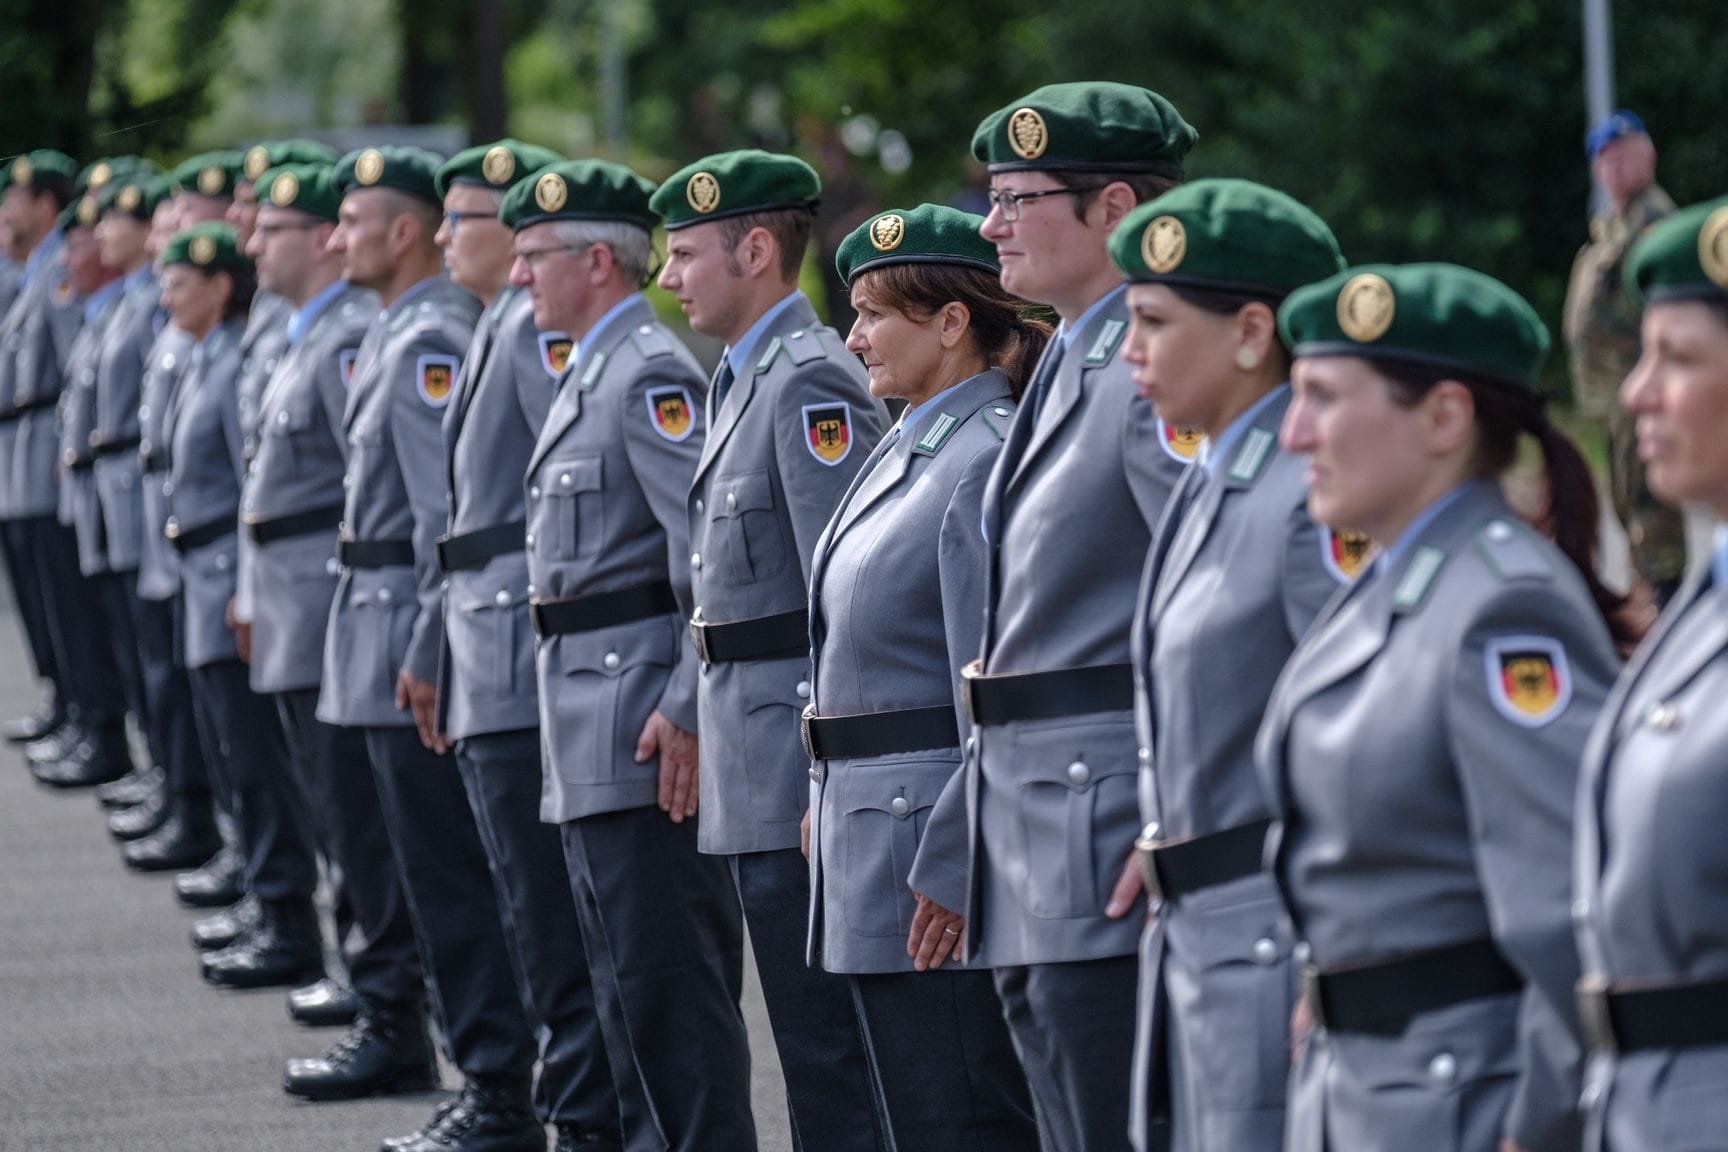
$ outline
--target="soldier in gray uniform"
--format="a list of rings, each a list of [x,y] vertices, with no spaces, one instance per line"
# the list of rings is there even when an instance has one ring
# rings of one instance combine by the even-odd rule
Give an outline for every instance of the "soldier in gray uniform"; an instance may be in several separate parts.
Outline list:
[[[994,248],[978,235],[979,217],[945,206],[878,213],[840,242],[836,264],[857,315],[846,345],[865,361],[875,397],[905,400],[907,411],[861,469],[814,550],[811,581],[812,699],[801,722],[812,763],[808,847],[811,868],[810,961],[848,975],[895,1147],[1038,1149],[1032,1102],[988,970],[963,968],[959,952],[967,863],[958,709],[959,669],[978,649],[985,556],[979,525],[982,492],[1021,390],[1050,333],[999,285]],[[956,818],[937,820],[940,808],[956,809]]]
[[[809,699],[808,572],[815,541],[887,426],[886,409],[868,393],[864,371],[795,287],[821,186],[815,172],[796,158],[748,150],[709,157],[683,168],[657,190],[652,203],[668,229],[668,259],[658,283],[678,297],[695,330],[726,342],[710,391],[709,428],[689,498],[694,636],[702,665],[699,698],[701,744],[708,758],[700,775],[702,852],[729,855],[785,1077],[795,1148],[872,1149],[884,1146],[857,1015],[844,979],[805,966],[810,874],[800,848],[800,823],[808,802],[808,760],[799,744],[797,717]]]
[[[1304,978],[1285,1147],[1293,1151],[1431,1149],[1554,1152],[1579,1148],[1581,1047],[1572,992],[1578,969],[1569,922],[1572,819],[1583,742],[1619,665],[1611,631],[1633,638],[1623,599],[1602,588],[1592,569],[1599,509],[1588,468],[1569,439],[1546,421],[1537,390],[1548,335],[1529,304],[1495,279],[1450,264],[1356,267],[1294,292],[1280,310],[1280,331],[1297,358],[1282,444],[1308,456],[1309,510],[1319,523],[1368,534],[1381,548],[1369,571],[1328,604],[1291,657],[1269,703],[1255,753],[1276,822],[1267,855],[1294,925]],[[1524,433],[1539,444],[1550,497],[1545,512],[1565,551],[1522,522],[1499,489]]]
[[[13,226],[36,239],[30,282],[9,313],[0,345],[4,376],[0,376],[0,470],[0,511],[9,523],[9,553],[19,559],[23,599],[35,598],[52,651],[57,688],[67,703],[70,723],[25,748],[37,778],[61,786],[83,786],[115,779],[131,768],[123,724],[125,694],[122,678],[102,625],[103,613],[89,610],[99,597],[81,574],[75,533],[57,520],[60,458],[56,407],[61,395],[63,362],[82,318],[82,303],[62,278],[63,244],[57,217],[72,202],[76,177],[70,159],[58,153],[46,152],[20,157],[11,164],[5,202]]]
[[[239,575],[252,583],[251,688],[274,699],[288,744],[291,772],[310,812],[315,843],[329,862],[336,936],[352,986],[328,979],[289,994],[290,1013],[306,1024],[343,1024],[353,1019],[358,1002],[371,1006],[345,1080],[375,1087],[404,1070],[415,1070],[424,1086],[427,1043],[417,1022],[425,990],[398,869],[386,838],[378,834],[384,819],[361,731],[316,719],[325,635],[338,579],[335,545],[342,509],[346,443],[342,423],[351,372],[362,338],[379,312],[376,295],[341,278],[341,255],[326,249],[341,204],[332,165],[304,164],[269,170],[259,179],[266,193],[249,247],[262,285],[293,303],[284,355],[260,398],[256,455],[248,465],[241,495],[241,518],[260,562]],[[401,1021],[402,1029],[385,1028],[383,1021]],[[229,925],[229,941],[242,926]]]
[[[1709,558],[1687,580],[1617,683],[1587,745],[1578,815],[1574,913],[1585,975],[1582,987],[1583,1018],[1596,1048],[1583,1096],[1591,1118],[1585,1147],[1620,1152],[1728,1150],[1728,903],[1728,856],[1721,830],[1728,815],[1728,710],[1721,706],[1728,691],[1728,530],[1718,526]],[[1703,505],[1720,519],[1728,518],[1728,429],[1720,399],[1728,390],[1728,197],[1683,210],[1650,230],[1629,255],[1625,278],[1643,304],[1642,355],[1621,389],[1622,402],[1637,424],[1651,488],[1662,500]]]
[[[1329,228],[1306,208],[1273,189],[1239,180],[1204,180],[1174,190],[1131,212],[1111,237],[1111,257],[1128,278],[1131,324],[1123,350],[1139,389],[1168,420],[1206,433],[1200,460],[1186,470],[1157,529],[1145,566],[1133,632],[1137,731],[1151,758],[1141,765],[1142,871],[1158,905],[1142,939],[1133,1132],[1142,1150],[1154,1142],[1153,1104],[1168,1091],[1173,1147],[1210,1152],[1277,1152],[1283,1141],[1289,1019],[1297,978],[1279,897],[1261,862],[1269,812],[1253,768],[1253,740],[1278,673],[1317,612],[1346,579],[1331,533],[1308,518],[1302,459],[1277,449],[1278,430],[1290,399],[1288,350],[1278,341],[1275,307],[1290,290],[1338,271],[1345,265]]]
[[[527,587],[534,630],[544,769],[540,818],[559,825],[569,889],[580,921],[602,1034],[621,1102],[625,1145],[633,1149],[755,1148],[749,1093],[749,1053],[740,1010],[742,948],[740,912],[723,863],[699,853],[695,782],[696,670],[686,627],[689,592],[686,493],[703,445],[701,371],[638,291],[649,273],[652,186],[620,165],[589,161],[555,164],[523,179],[506,195],[499,218],[515,231],[511,284],[530,302],[535,324],[562,331],[581,351],[565,368],[526,469]]]
[[[479,302],[443,277],[435,237],[442,215],[434,178],[441,158],[414,148],[365,148],[342,159],[334,177],[344,199],[329,247],[342,254],[345,278],[377,292],[383,308],[367,333],[355,361],[343,423],[348,445],[345,505],[337,558],[342,567],[326,639],[318,718],[363,731],[391,848],[395,855],[426,971],[431,1004],[465,1084],[459,1140],[483,1140],[499,1150],[544,1146],[544,1134],[530,1106],[534,1037],[522,1010],[483,847],[455,764],[434,732],[442,608],[436,541],[448,524],[441,423],[477,318]],[[341,1061],[290,1063],[287,1084],[292,1093],[354,1086]],[[447,1147],[435,1123],[400,1146],[412,1152]]]
[[[620,1115],[612,1072],[599,1028],[578,912],[571,896],[558,828],[542,821],[542,750],[530,605],[523,475],[554,397],[573,340],[553,326],[538,328],[530,294],[506,282],[512,260],[512,230],[497,218],[504,194],[516,181],[561,158],[548,150],[508,139],[460,152],[439,170],[437,184],[444,197],[444,224],[437,235],[451,279],[486,304],[443,421],[450,529],[437,546],[444,588],[444,647],[439,676],[439,735],[451,742],[496,887],[525,1013],[540,1031],[537,1116],[559,1128],[558,1151],[619,1142]]]
[[[1005,1012],[1028,1076],[1046,1150],[1121,1148],[1127,1142],[1128,1108],[1121,1077],[1132,1057],[1137,948],[1145,904],[1137,899],[1106,903],[1132,858],[1137,819],[1129,628],[1142,561],[1169,491],[1185,462],[1117,354],[1128,323],[1124,287],[1105,246],[1111,231],[1135,205],[1179,183],[1195,132],[1165,99],[1143,88],[1088,83],[1047,86],[989,116],[975,133],[972,152],[991,169],[990,208],[981,234],[997,246],[1006,290],[1052,307],[1061,319],[1006,438],[984,500],[983,529],[989,551],[981,660],[968,671],[967,702],[977,741],[968,781],[973,886],[966,908],[969,956],[994,969]]]

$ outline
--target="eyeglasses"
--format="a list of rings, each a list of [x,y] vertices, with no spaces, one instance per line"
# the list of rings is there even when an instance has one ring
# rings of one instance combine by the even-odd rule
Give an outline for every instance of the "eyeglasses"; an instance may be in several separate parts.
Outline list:
[[[992,209],[999,213],[1004,221],[1011,223],[1020,220],[1021,206],[1024,202],[1053,196],[1076,195],[1092,192],[1104,185],[1094,185],[1056,188],[1027,192],[1018,192],[994,189],[987,190],[987,199]]]
[[[531,273],[537,273],[538,262],[548,255],[561,252],[574,253],[585,252],[597,245],[593,243],[574,245],[563,245],[524,250],[515,250],[514,257],[526,263]]]
[[[443,215],[445,223],[451,235],[456,233],[461,222],[466,219],[497,219],[497,212],[446,210]]]

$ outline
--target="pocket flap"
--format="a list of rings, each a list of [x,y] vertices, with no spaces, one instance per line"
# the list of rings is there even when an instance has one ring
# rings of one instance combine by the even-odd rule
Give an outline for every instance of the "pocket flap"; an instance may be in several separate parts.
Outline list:
[[[573,496],[580,493],[596,492],[602,490],[602,458],[598,456],[586,456],[568,459],[547,461],[542,472],[542,484],[548,496]]]
[[[647,666],[669,667],[675,662],[676,648],[682,634],[665,618],[656,618],[588,632],[557,636],[559,664],[565,674],[585,673],[617,677],[632,669]]]
[[[775,507],[771,480],[767,472],[763,470],[743,473],[717,479],[711,498],[715,515],[723,517],[736,517],[747,511],[770,511]]]
[[[909,819],[917,813],[934,807],[957,767],[954,763],[916,763],[908,762],[863,766],[853,762],[845,771],[845,810],[848,815],[863,811],[880,811],[898,819]]]

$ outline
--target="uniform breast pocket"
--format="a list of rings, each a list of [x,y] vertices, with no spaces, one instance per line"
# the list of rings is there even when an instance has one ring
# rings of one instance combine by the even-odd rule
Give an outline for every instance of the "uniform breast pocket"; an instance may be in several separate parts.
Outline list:
[[[1099,916],[1129,852],[1138,824],[1136,739],[1131,722],[1110,721],[1084,725],[1024,726],[1019,733],[1016,755],[1022,771],[1018,805],[1026,864],[1028,910],[1038,917],[1054,919]]]
[[[710,532],[707,546],[716,577],[726,585],[742,585],[754,583],[778,574],[785,565],[787,552],[781,515],[776,506],[772,483],[767,470],[741,473],[717,478],[710,495]]]
[[[603,461],[601,457],[592,455],[550,459],[543,465],[528,488],[531,528],[536,554],[548,560],[565,560],[591,557],[599,552],[604,538],[603,501]]]
[[[850,762],[839,769],[843,809],[839,820],[824,833],[831,838],[825,855],[840,871],[829,874],[828,883],[842,885],[843,918],[850,929],[860,935],[905,937],[910,930],[915,901],[907,882],[930,812],[956,767],[953,762]]]
[[[641,731],[664,691],[679,640],[679,632],[668,617],[616,628],[559,637],[558,659],[563,675],[555,698],[542,697],[543,710],[550,710],[553,753],[567,767],[564,773],[598,783],[610,783],[627,776],[657,771],[657,761],[636,765],[633,756]]]

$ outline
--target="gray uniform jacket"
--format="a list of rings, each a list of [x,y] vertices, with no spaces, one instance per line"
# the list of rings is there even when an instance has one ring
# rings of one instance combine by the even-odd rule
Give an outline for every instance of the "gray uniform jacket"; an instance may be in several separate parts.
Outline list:
[[[1294,1152],[1453,1148],[1490,1151],[1506,1136],[1531,1152],[1578,1148],[1581,1052],[1573,999],[1578,967],[1569,918],[1573,812],[1582,747],[1620,663],[1584,582],[1558,550],[1519,521],[1492,480],[1470,483],[1391,557],[1386,571],[1364,577],[1330,604],[1297,649],[1274,692],[1255,753],[1278,823],[1267,850],[1298,935],[1321,970],[1384,962],[1403,955],[1490,938],[1525,983],[1522,993],[1467,1001],[1417,1016],[1399,1037],[1335,1030],[1312,1033],[1299,1056],[1291,1089],[1288,1147]]]
[[[1052,339],[1033,381],[1049,381],[1040,404],[1030,389],[1015,417],[985,494],[983,521],[989,551],[981,664],[984,674],[1015,674],[1130,662],[1131,617],[1151,531],[1184,464],[1166,451],[1152,405],[1139,397],[1118,347],[1128,325],[1124,287],[1113,292],[1071,336],[1066,351]],[[1138,766],[1132,709],[979,728],[968,780],[972,886],[966,910],[971,953],[990,966],[1072,961],[1134,954],[1138,946],[1141,916],[1107,919],[1102,912],[1139,831],[1135,782]]]
[[[4,340],[12,368],[11,378],[0,385],[0,409],[32,406],[6,425],[12,429],[4,476],[0,476],[6,518],[52,517],[57,511],[57,473],[61,465],[56,406],[63,389],[63,366],[82,321],[82,298],[67,291],[57,268],[43,267],[15,304]]]
[[[216,327],[192,352],[190,366],[177,391],[168,420],[170,475],[173,484],[167,527],[169,533],[198,532],[211,527],[227,530],[218,538],[180,554],[182,643],[182,660],[188,669],[239,658],[234,638],[225,617],[236,588],[238,518],[242,448],[238,414],[237,379],[240,367],[242,327],[237,321]]]
[[[476,299],[441,275],[420,281],[380,314],[366,333],[353,369],[343,428],[349,445],[343,532],[354,541],[412,541],[414,564],[376,568],[345,568],[340,576],[328,627],[318,717],[328,723],[374,727],[413,726],[412,712],[395,707],[395,689],[400,671],[426,681],[436,681],[442,627],[441,577],[435,543],[448,524],[441,422],[481,309]]]
[[[530,293],[507,286],[481,317],[443,424],[451,536],[526,520],[523,477],[556,392],[562,362],[550,349],[569,343],[565,334],[536,329]],[[522,549],[492,558],[483,568],[449,572],[444,595],[444,649],[439,678],[440,728],[453,739],[536,727],[539,723],[534,634],[528,612],[528,559]]]
[[[173,486],[167,472],[167,415],[191,357],[192,341],[186,332],[167,322],[161,329],[147,354],[138,413],[141,439],[139,453],[142,476],[142,517],[138,574],[138,596],[144,600],[158,602],[173,599],[180,587],[178,557],[164,535],[168,500]]]
[[[680,606],[690,603],[686,498],[704,443],[698,405],[706,402],[700,368],[682,344],[657,322],[641,296],[581,338],[579,356],[568,366],[529,462],[525,483],[528,515],[528,586],[535,597],[551,600],[586,596],[669,581]],[[541,815],[548,823],[651,805],[658,796],[658,761],[636,764],[633,751],[644,724],[655,709],[685,730],[696,730],[696,659],[681,612],[541,640],[537,668],[546,772]]]
[[[1586,753],[1577,836],[1576,898],[1577,932],[1586,973],[1613,986],[1657,987],[1728,979],[1728,784],[1728,587],[1707,582],[1708,563],[1685,584],[1622,675],[1596,725]],[[1630,1151],[1728,1149],[1728,1046],[1700,1046],[1682,1049],[1650,1049],[1595,1055],[1584,1098],[1591,1111],[1591,1147]]]
[[[800,296],[773,320],[744,359],[748,369],[733,381],[719,411],[711,413],[709,433],[689,498],[694,597],[699,620],[730,624],[808,608],[809,558],[838,502],[888,426],[886,409],[868,393],[866,372],[832,329],[820,325],[807,300]],[[701,669],[699,701],[702,756],[699,849],[709,853],[741,853],[798,847],[808,796],[808,762],[801,745],[798,718],[809,697],[809,657],[803,656],[710,664]],[[813,425],[847,421],[844,450]]]
[[[115,572],[131,572],[139,568],[142,545],[143,503],[140,465],[137,444],[141,436],[139,417],[147,355],[167,319],[160,306],[160,288],[155,272],[147,270],[129,286],[104,339],[96,378],[95,423],[90,448],[111,444],[115,450],[99,455],[92,468],[105,528],[108,567]]]
[[[59,455],[58,518],[62,524],[75,529],[81,572],[91,576],[108,571],[101,510],[90,465],[90,438],[95,418],[96,378],[102,345],[121,299],[117,293],[99,304],[86,300],[95,310],[78,329],[64,360],[65,383],[58,406],[60,437],[57,448]]]
[[[50,327],[50,311],[64,310],[65,304],[57,303],[60,274],[55,262],[61,241],[58,233],[53,233],[38,246],[38,267],[31,281],[21,284],[0,325],[0,412],[11,412],[18,397],[52,393],[53,389],[40,376],[60,370]],[[11,519],[20,515],[14,507],[11,478],[21,418],[0,419],[0,518]]]
[[[299,341],[287,349],[259,399],[257,449],[247,468],[242,495],[242,521],[263,522],[343,505],[346,440],[342,431],[350,375],[363,337],[380,312],[376,295],[349,285],[325,304]],[[250,684],[257,693],[277,693],[315,688],[321,681],[325,638],[338,579],[334,531],[314,530],[273,540],[259,547],[254,561],[240,573],[249,586],[253,620]]]
[[[983,491],[1014,409],[1004,374],[993,369],[964,382],[936,401],[909,433],[891,433],[860,471],[816,547],[811,575],[812,698],[817,715],[834,716],[959,705],[959,669],[979,648],[985,553],[978,527]],[[916,903],[914,889],[950,909],[964,904],[967,860],[961,751],[958,743],[948,748],[817,762],[811,767],[811,894],[809,960],[832,972],[912,972],[906,944]]]
[[[243,461],[247,467],[258,452],[259,410],[263,393],[287,349],[287,325],[295,310],[291,301],[276,294],[261,292],[255,297],[241,341],[237,402]],[[255,564],[255,548],[250,534],[242,532],[238,538],[239,577],[237,583],[235,615],[238,620],[249,622],[254,619],[252,569]]]
[[[1254,740],[1273,686],[1298,641],[1343,579],[1324,553],[1331,537],[1307,516],[1303,458],[1279,451],[1276,438],[1291,395],[1285,385],[1255,413],[1210,477],[1200,463],[1185,470],[1157,530],[1147,559],[1133,635],[1139,745],[1152,753],[1139,772],[1141,817],[1161,840],[1183,841],[1263,820],[1270,814],[1253,765]],[[1173,1014],[1168,1040],[1177,1093],[1172,1104],[1179,1148],[1241,1152],[1282,1147],[1289,1021],[1296,985],[1291,938],[1272,877],[1260,872],[1165,903],[1143,936],[1137,1061],[1150,1071],[1166,1054],[1149,1049],[1158,1033],[1151,1015],[1161,980]],[[1134,1077],[1137,1090],[1149,1084],[1149,1075]]]

